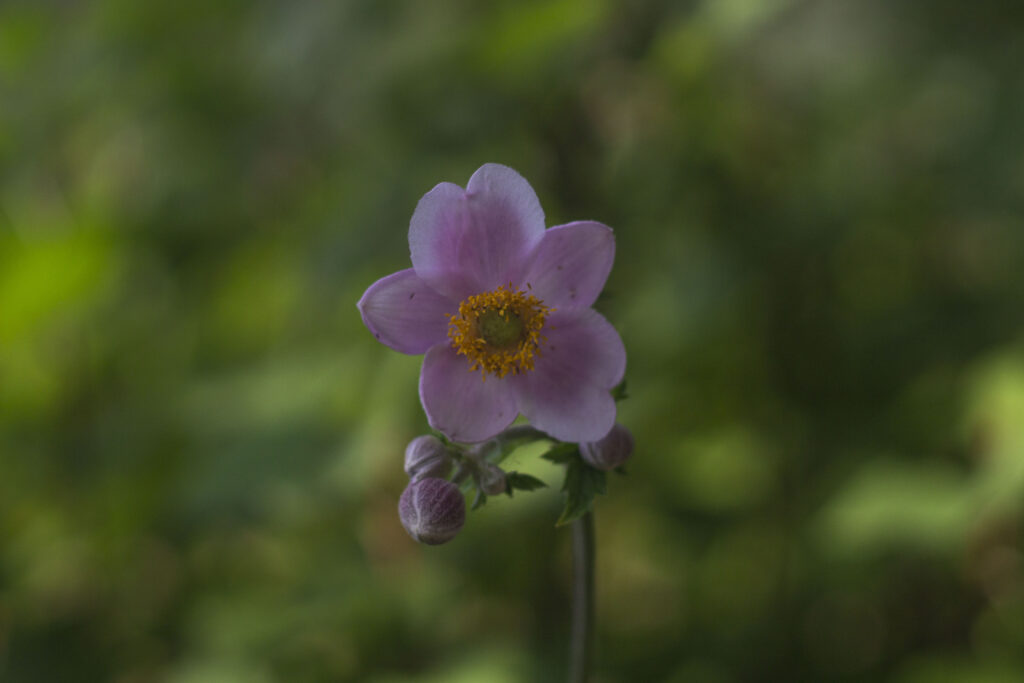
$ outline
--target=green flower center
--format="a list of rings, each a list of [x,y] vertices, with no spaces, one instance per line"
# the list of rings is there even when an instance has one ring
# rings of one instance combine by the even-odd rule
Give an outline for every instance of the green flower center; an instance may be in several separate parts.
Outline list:
[[[481,338],[491,346],[497,348],[508,348],[518,343],[522,337],[524,328],[521,316],[510,310],[487,309],[480,313],[476,321],[477,331]]]

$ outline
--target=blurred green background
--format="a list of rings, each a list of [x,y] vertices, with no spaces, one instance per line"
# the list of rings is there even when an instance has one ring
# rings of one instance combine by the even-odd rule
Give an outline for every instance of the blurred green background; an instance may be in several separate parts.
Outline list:
[[[1024,681],[1024,4],[1016,0],[690,0],[475,2],[464,0],[2,2],[0,6],[0,680],[7,682],[244,683],[332,681],[498,683],[561,681],[565,673],[570,533],[557,528],[559,469],[523,452],[511,464],[546,479],[551,489],[490,502],[449,546],[419,547],[406,536],[397,519],[404,443],[427,428],[415,391],[420,360],[378,346],[360,322],[354,302],[374,279],[408,265],[406,227],[418,198],[440,180],[463,184],[484,161],[507,163],[531,180],[552,224],[591,217],[615,227],[619,253],[602,310],[619,328],[628,348],[631,398],[619,410],[639,442],[629,473],[598,503],[599,682],[890,681],[896,683]]]

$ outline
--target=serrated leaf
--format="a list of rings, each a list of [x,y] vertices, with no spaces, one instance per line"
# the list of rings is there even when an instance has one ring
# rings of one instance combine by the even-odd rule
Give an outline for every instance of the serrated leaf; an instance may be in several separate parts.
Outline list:
[[[555,526],[560,526],[570,523],[590,510],[595,496],[606,493],[606,473],[591,467],[577,456],[568,461],[562,488],[566,495],[564,509]]]
[[[509,490],[513,489],[527,491],[531,491],[546,487],[546,483],[537,478],[527,474],[516,472],[509,472],[506,476],[506,480]]]
[[[557,443],[540,457],[556,464],[564,464],[569,462],[574,458],[578,459],[578,445],[573,443]]]

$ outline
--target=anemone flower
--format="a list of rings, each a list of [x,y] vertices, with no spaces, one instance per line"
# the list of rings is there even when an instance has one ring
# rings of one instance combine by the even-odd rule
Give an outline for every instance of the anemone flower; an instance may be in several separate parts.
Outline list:
[[[561,441],[594,442],[607,435],[615,423],[616,405],[609,391],[622,380],[627,356],[618,332],[592,307],[613,265],[615,246],[612,229],[594,221],[580,221],[545,229],[544,213],[530,184],[512,168],[487,163],[473,174],[465,189],[451,183],[439,183],[420,200],[412,216],[408,235],[412,266],[380,279],[368,288],[358,304],[363,321],[379,342],[405,354],[424,354],[418,392],[430,425],[454,441],[477,442],[496,436],[522,414],[534,427]]]

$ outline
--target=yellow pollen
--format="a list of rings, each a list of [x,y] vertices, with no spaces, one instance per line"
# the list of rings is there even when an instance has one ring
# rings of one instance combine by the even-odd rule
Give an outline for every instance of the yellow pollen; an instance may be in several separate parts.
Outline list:
[[[541,355],[540,344],[547,339],[541,334],[546,317],[555,309],[546,306],[535,296],[516,289],[510,284],[492,291],[470,296],[460,303],[458,315],[450,315],[448,334],[452,347],[461,355],[465,355],[470,361],[470,371],[480,370],[484,381],[489,373],[501,378],[510,373],[516,375],[534,369],[534,358]]]

